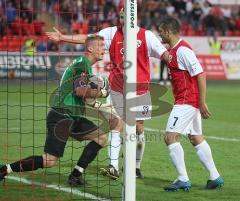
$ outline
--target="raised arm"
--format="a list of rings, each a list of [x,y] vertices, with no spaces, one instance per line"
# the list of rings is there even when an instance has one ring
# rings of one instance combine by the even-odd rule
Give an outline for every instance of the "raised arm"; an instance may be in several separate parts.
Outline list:
[[[56,42],[67,42],[71,43],[84,44],[87,37],[87,35],[85,34],[70,35],[66,35],[62,34],[59,30],[54,27],[53,28],[54,32],[46,32],[46,34],[49,38],[50,39]]]

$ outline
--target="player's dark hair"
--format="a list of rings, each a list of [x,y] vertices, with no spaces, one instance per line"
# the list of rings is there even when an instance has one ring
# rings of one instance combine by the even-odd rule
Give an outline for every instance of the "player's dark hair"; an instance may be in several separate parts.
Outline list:
[[[173,34],[178,34],[180,31],[180,25],[177,19],[176,19],[172,17],[166,17],[168,18],[164,18],[160,23],[160,27],[166,30],[168,30],[172,31]]]

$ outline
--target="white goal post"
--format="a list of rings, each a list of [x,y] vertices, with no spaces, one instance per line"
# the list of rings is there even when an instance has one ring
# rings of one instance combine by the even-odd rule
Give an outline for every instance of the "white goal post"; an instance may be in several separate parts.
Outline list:
[[[131,108],[135,105],[133,100],[136,95],[136,77],[137,69],[136,71],[137,59],[137,0],[125,0],[125,5],[124,10],[125,14],[124,23],[124,46],[125,76],[126,78],[124,84],[125,94],[126,100],[124,105],[125,105],[124,143],[124,182],[123,201],[136,201],[136,125],[135,116],[136,116],[133,112],[129,112],[129,108]]]

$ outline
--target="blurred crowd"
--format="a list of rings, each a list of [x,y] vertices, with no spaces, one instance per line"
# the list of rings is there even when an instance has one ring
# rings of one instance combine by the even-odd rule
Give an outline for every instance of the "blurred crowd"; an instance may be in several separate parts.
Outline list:
[[[240,18],[240,7],[212,5],[207,1],[203,0],[172,0],[158,1],[150,0],[145,2],[145,6],[141,13],[140,22],[141,25],[150,30],[152,26],[159,26],[159,20],[165,16],[172,16],[176,18],[180,21],[182,28],[182,35],[204,35],[213,36],[215,31],[217,31],[223,36],[228,35],[232,32],[236,30],[240,30],[239,22]]]
[[[81,34],[94,33],[101,29],[110,26],[118,25],[118,12],[123,6],[124,0],[44,0],[40,1],[32,0],[0,0],[0,36],[6,35],[8,27],[15,21],[20,18],[24,23],[31,23],[35,21],[40,13],[45,13],[53,18],[54,25],[61,28],[64,33],[73,34]],[[240,36],[240,6],[229,6],[211,5],[207,0],[138,0],[138,24],[147,29],[156,30],[159,24],[161,19],[167,16],[172,16],[178,19],[181,24],[182,35],[193,36],[213,36],[216,31],[223,36]],[[52,51],[58,49],[57,45],[51,42],[48,44],[43,44],[45,41],[41,41],[39,51],[46,50]],[[60,47],[62,51],[80,51],[84,48],[80,45],[75,45],[73,46],[64,44]]]
[[[235,31],[240,31],[240,7],[236,6],[227,6],[211,5],[207,0],[138,0],[138,24],[147,29],[151,29],[158,26],[160,21],[163,17],[170,16],[176,17],[181,22],[184,35],[213,35],[216,30],[223,36],[228,35]],[[72,32],[77,33],[92,33],[96,32],[100,29],[109,26],[117,25],[117,16],[118,12],[123,6],[124,0],[79,0],[75,1],[71,0],[62,0],[60,5],[58,4],[58,0],[54,0],[46,6],[49,12],[55,14],[57,18],[56,23],[58,19],[62,20],[60,24],[65,23],[71,25]],[[58,11],[60,11],[60,18],[59,18]]]
[[[1,36],[7,33],[7,28],[10,26],[19,19],[23,20],[22,21],[22,23],[29,24],[33,22],[33,21],[37,19],[37,12],[34,12],[34,9],[32,9],[32,6],[28,0],[24,1],[25,0],[18,1],[20,0],[0,0],[0,15],[1,29],[0,34]]]

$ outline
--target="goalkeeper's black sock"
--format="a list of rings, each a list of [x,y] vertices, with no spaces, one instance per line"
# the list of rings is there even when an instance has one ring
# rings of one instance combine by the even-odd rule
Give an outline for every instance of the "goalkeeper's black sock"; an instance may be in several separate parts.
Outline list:
[[[89,163],[90,163],[94,160],[98,153],[98,151],[103,147],[92,140],[84,149],[77,164],[73,170],[71,174],[76,177],[78,177],[83,173],[84,169],[86,169]]]
[[[4,178],[4,176],[8,175],[7,174],[7,167],[8,166],[4,165],[0,167],[0,180]]]
[[[29,157],[28,157],[24,159],[18,161],[11,164],[10,165],[11,168],[13,172],[20,172],[31,171],[36,170],[40,168],[43,168],[43,157],[41,156],[31,156]]]

